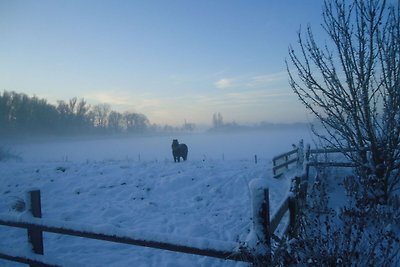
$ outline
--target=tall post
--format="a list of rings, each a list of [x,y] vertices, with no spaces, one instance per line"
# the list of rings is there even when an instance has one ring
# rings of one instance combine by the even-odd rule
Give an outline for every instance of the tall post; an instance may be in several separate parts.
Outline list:
[[[28,228],[28,239],[31,244],[32,244],[32,248],[34,253],[43,255],[44,253],[43,242],[43,236],[42,231],[39,230],[35,227],[32,227]],[[40,218],[42,217],[41,206],[41,199],[40,190],[33,190],[31,191],[30,191],[28,196],[30,203],[30,210],[34,218]],[[29,265],[32,267],[36,267],[36,265]]]
[[[276,161],[277,160],[273,159],[273,175],[275,179],[276,173],[276,168],[275,170],[276,162]]]
[[[252,204],[252,219],[253,217],[252,229],[248,235],[245,242],[247,243],[249,250],[253,252],[254,262],[265,264],[261,266],[268,266],[271,261],[271,244],[269,200],[269,191],[265,184],[265,180],[258,178],[250,181],[249,186],[251,194]]]
[[[297,163],[298,167],[303,167],[304,157],[304,143],[302,138],[299,142],[297,149],[297,160],[298,158]]]
[[[290,197],[289,200],[289,215],[290,213],[289,224],[290,225],[289,232],[290,236],[293,238],[297,237],[298,233],[298,206],[296,201],[296,197]]]
[[[268,252],[270,255],[271,242],[270,223],[270,216],[269,197],[269,189],[265,187],[264,192],[264,198],[262,203],[261,212],[261,219],[263,227],[263,231],[264,235],[265,243],[268,248]]]
[[[289,168],[289,164],[287,164],[288,160],[289,160],[289,156],[287,155],[286,154],[284,158],[286,165],[285,166],[285,170],[288,170]]]
[[[263,201],[261,206],[260,215],[263,229],[264,239],[265,245],[267,250],[266,254],[263,259],[260,259],[262,263],[266,264],[270,264],[271,262],[271,229],[269,213],[269,189],[265,187],[264,192],[264,196]]]

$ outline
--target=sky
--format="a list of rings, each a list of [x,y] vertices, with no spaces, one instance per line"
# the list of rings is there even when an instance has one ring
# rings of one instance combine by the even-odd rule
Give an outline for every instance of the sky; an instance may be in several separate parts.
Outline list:
[[[309,0],[256,0],[252,1],[226,0],[111,1],[71,0],[38,1],[0,0],[0,91],[14,91],[46,99],[54,105],[58,99],[67,101],[72,97],[84,98],[90,104],[109,103],[113,110],[144,113],[152,123],[175,125],[180,125],[186,121],[198,124],[211,124],[213,114],[220,111],[226,123],[233,121],[243,124],[257,123],[261,121],[290,123],[309,120],[309,115],[290,88],[285,63],[288,56],[288,45],[296,45],[299,28],[310,24],[318,34],[322,20],[321,10],[323,1]]]

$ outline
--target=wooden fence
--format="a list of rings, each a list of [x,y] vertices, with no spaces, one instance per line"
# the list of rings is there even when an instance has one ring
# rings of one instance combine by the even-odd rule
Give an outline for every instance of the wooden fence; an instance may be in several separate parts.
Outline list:
[[[288,170],[290,166],[296,163],[297,164],[299,160],[300,159],[298,155],[299,149],[297,148],[287,152],[274,157],[272,161],[273,161],[273,174],[275,178],[280,176],[282,174],[287,170]]]
[[[319,154],[343,154],[356,151],[352,148],[338,149],[310,149],[310,148],[309,144],[305,152],[305,163],[306,161],[305,167],[304,174],[307,179],[309,175],[309,171],[310,167],[356,167],[356,163],[347,161],[346,162],[340,161],[319,161],[316,159],[312,159],[313,154],[315,156]]]
[[[44,255],[43,232],[46,232],[81,237],[131,245],[147,247],[216,258],[228,260],[247,262],[251,263],[256,266],[260,264],[265,265],[272,261],[271,239],[277,239],[274,233],[286,212],[290,211],[290,223],[284,228],[284,234],[291,234],[296,232],[296,198],[293,196],[287,197],[270,220],[269,191],[265,187],[263,197],[262,204],[257,208],[259,221],[264,234],[262,241],[266,247],[267,253],[262,255],[252,252],[250,248],[239,243],[231,242],[219,242],[218,244],[223,243],[230,247],[235,248],[230,250],[215,248],[204,249],[199,246],[191,245],[198,243],[194,238],[192,243],[187,237],[185,244],[175,244],[157,240],[145,240],[144,238],[115,234],[99,233],[98,231],[88,230],[83,227],[66,227],[61,223],[52,222],[41,218],[41,199],[39,190],[30,191],[28,195],[29,196],[28,203],[33,217],[28,219],[5,216],[0,216],[0,225],[27,229],[28,242],[31,243],[34,256],[20,255],[0,250],[0,258],[12,261],[28,264],[31,266],[62,266],[62,263],[49,261]]]
[[[309,167],[357,167],[353,162],[339,162],[335,161],[331,162],[325,161],[319,161],[315,159],[317,154],[333,154],[338,153],[342,154],[356,151],[352,148],[336,149],[311,149],[309,145],[304,149],[302,140],[300,141],[298,146],[294,149],[288,152],[280,154],[272,159],[273,165],[273,174],[275,178],[279,177],[281,175],[285,172],[292,166],[302,167],[304,161],[305,165],[304,175],[308,178],[309,172]]]
[[[296,164],[298,167],[302,165],[304,160],[304,145],[303,140],[300,140],[297,146],[293,145],[294,149],[290,151],[276,156],[272,158],[273,168],[273,174],[274,178],[276,178],[283,174],[286,171],[292,166]]]

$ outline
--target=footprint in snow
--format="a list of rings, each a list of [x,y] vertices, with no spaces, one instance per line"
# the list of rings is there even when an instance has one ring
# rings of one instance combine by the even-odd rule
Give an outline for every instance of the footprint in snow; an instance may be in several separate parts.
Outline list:
[[[203,200],[203,197],[199,196],[197,196],[193,199],[198,202],[199,202]]]

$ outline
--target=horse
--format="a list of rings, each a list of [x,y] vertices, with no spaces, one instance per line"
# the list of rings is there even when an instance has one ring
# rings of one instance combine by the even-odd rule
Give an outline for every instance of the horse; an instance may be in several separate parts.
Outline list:
[[[188,148],[186,144],[179,144],[178,140],[176,139],[174,139],[172,143],[172,152],[174,160],[174,162],[180,162],[180,157],[182,157],[185,162],[187,160]]]

